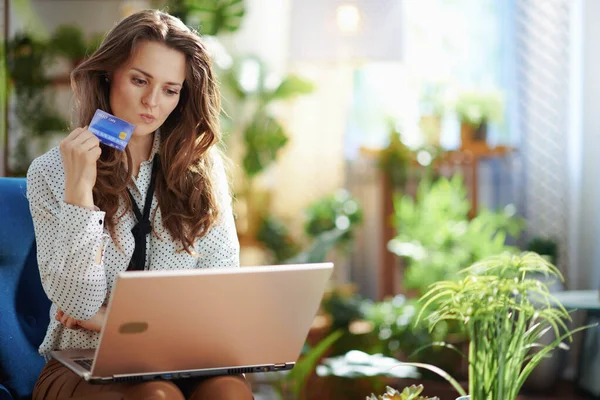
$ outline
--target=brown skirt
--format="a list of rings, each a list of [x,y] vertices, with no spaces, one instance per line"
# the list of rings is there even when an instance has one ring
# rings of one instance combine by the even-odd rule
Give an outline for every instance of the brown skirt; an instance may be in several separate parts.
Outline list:
[[[189,398],[197,386],[208,378],[188,379],[168,381],[157,381],[137,383],[126,383],[92,384],[88,383],[65,366],[57,361],[52,359],[46,364],[42,370],[34,388],[32,400],[61,400],[65,399],[100,400],[131,400],[139,396],[129,395],[139,389],[143,385],[153,385],[160,384],[172,386],[173,382],[185,398]]]

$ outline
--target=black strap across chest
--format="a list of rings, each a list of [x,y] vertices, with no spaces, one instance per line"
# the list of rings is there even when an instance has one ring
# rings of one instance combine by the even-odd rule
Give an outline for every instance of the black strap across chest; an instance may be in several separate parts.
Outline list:
[[[127,190],[137,222],[131,231],[134,237],[135,244],[134,251],[127,270],[144,270],[146,261],[146,236],[152,232],[152,225],[150,219],[150,211],[155,188],[156,175],[157,171],[160,167],[160,160],[158,152],[153,159],[153,163],[149,188],[146,194],[143,212],[141,212],[134,198],[128,188]]]

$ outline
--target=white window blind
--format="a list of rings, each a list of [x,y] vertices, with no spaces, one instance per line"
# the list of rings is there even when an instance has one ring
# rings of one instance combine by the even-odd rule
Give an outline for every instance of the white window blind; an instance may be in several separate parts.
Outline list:
[[[515,0],[515,35],[517,110],[517,119],[523,157],[523,200],[529,238],[544,236],[555,238],[559,247],[559,263],[563,270],[568,268],[568,213],[569,207],[567,165],[569,95],[570,37],[570,19],[572,2],[568,0]]]

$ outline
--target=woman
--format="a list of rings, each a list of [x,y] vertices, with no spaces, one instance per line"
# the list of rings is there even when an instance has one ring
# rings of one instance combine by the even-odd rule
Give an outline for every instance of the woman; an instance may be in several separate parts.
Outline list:
[[[219,124],[220,100],[207,53],[199,37],[176,18],[155,10],[146,10],[128,17],[111,30],[98,50],[72,72],[71,79],[76,101],[79,128],[72,131],[59,146],[35,160],[28,171],[28,194],[36,235],[40,273],[44,289],[52,302],[51,321],[39,352],[47,358],[51,350],[73,348],[96,348],[107,302],[118,273],[126,269],[143,270],[239,266],[239,249],[223,162],[216,149],[220,139]],[[89,396],[95,398],[242,399],[253,398],[244,377],[221,377],[192,381],[99,385],[88,384],[54,360],[49,360],[39,376],[33,399],[79,398]],[[97,108],[137,125],[124,153],[103,144],[86,128]]]

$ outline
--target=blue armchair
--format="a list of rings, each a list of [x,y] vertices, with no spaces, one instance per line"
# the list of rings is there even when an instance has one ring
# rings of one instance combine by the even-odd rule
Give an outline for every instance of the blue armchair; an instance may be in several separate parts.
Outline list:
[[[50,302],[42,289],[37,263],[34,231],[28,203],[25,196],[26,188],[26,180],[22,178],[0,178],[0,400],[30,399],[33,387],[44,364],[44,360],[38,353],[37,349],[44,337],[49,321]]]

